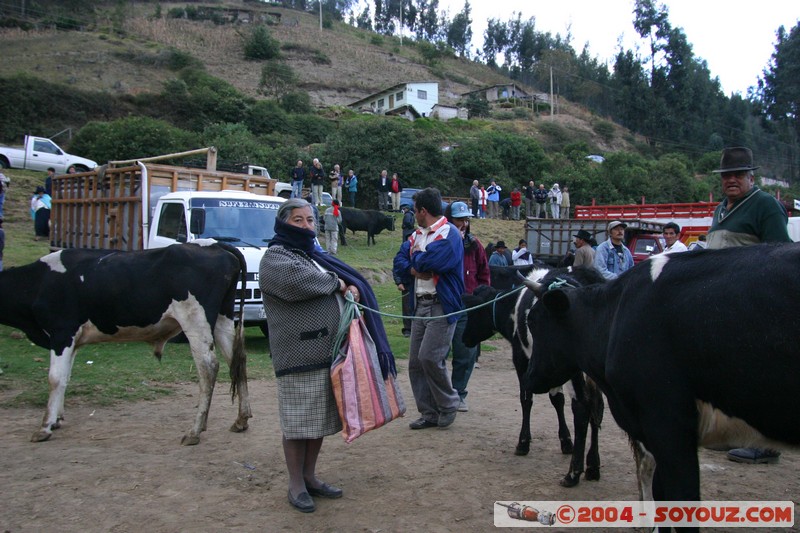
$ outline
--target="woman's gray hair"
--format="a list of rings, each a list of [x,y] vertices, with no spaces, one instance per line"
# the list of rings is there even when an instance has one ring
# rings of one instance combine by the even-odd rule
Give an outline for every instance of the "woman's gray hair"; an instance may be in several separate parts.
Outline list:
[[[292,198],[282,203],[277,213],[277,218],[283,222],[287,222],[291,214],[294,209],[310,207],[312,206],[307,200],[300,198]]]

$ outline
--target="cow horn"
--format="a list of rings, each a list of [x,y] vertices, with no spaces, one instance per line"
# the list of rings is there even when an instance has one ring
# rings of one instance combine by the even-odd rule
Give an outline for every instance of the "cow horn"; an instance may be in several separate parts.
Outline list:
[[[535,293],[538,294],[542,291],[542,285],[539,283],[529,279],[518,271],[517,270],[516,274],[520,279],[523,284]]]

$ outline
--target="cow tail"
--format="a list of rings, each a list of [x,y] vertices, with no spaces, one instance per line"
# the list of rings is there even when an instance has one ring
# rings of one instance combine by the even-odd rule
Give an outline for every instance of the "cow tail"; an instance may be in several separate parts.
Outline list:
[[[243,289],[240,293],[239,301],[238,320],[235,331],[232,359],[230,364],[231,394],[232,401],[234,401],[240,390],[241,385],[245,385],[247,380],[246,367],[246,355],[244,343],[244,309],[246,288],[247,268],[246,260],[239,249],[229,245],[225,245],[225,248],[236,257],[239,263],[240,282]]]
[[[586,386],[586,395],[588,400],[590,421],[599,429],[601,428],[604,412],[604,404],[602,392],[594,381],[588,375],[584,374]]]

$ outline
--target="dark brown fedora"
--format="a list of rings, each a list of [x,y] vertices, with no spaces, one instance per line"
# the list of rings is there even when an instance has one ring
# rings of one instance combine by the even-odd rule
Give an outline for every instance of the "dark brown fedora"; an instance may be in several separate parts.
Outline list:
[[[731,147],[723,150],[719,169],[711,171],[714,173],[722,173],[754,170],[760,167],[753,165],[753,155],[751,149],[744,147]]]

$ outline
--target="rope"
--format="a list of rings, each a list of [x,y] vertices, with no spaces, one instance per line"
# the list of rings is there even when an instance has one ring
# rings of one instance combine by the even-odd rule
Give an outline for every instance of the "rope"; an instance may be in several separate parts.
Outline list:
[[[352,301],[354,306],[363,310],[371,311],[382,316],[393,318],[417,320],[435,320],[461,314],[476,309],[490,305],[494,305],[498,301],[520,291],[526,287],[523,284],[506,292],[501,292],[493,299],[473,307],[453,312],[448,314],[431,317],[423,317],[398,315],[370,308],[355,302],[350,294],[346,295],[346,300]],[[347,304],[345,304],[345,309],[343,313],[347,312]],[[493,309],[493,317],[494,315],[494,307]]]

